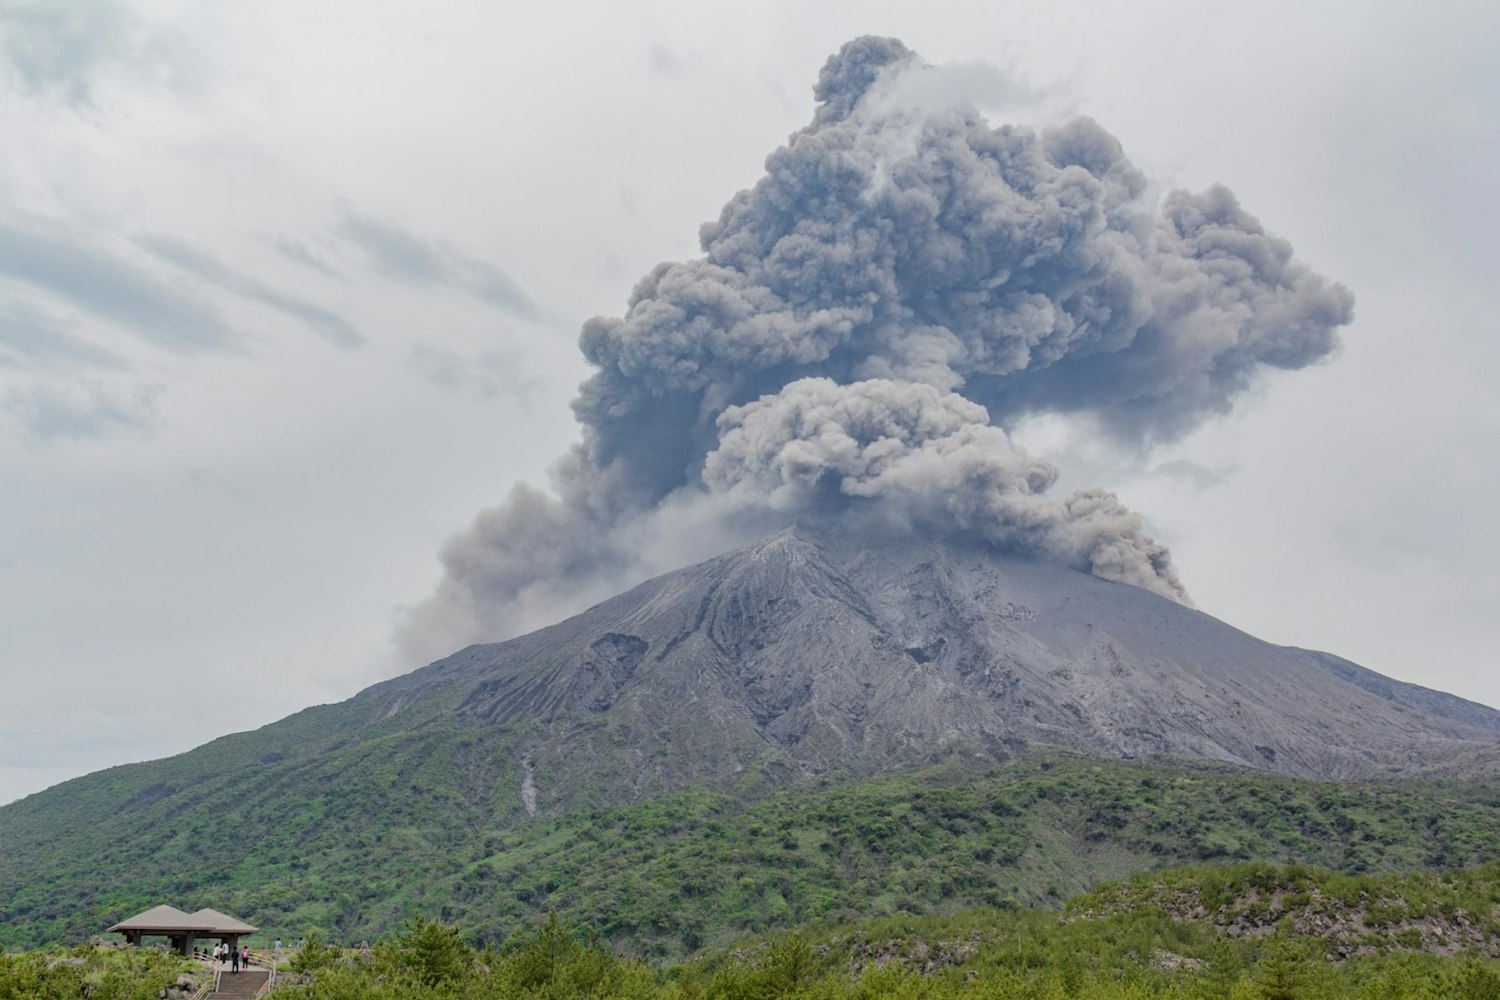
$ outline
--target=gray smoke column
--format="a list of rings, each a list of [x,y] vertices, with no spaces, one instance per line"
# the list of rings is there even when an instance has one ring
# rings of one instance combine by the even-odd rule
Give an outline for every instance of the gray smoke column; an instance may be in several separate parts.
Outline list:
[[[1157,205],[1116,139],[1086,117],[1042,130],[990,123],[961,103],[937,100],[942,76],[893,39],[860,38],[831,58],[818,79],[813,121],[767,158],[765,177],[733,198],[701,232],[702,258],[658,265],[636,285],[623,317],[597,318],[584,325],[580,348],[596,369],[574,402],[583,440],[555,469],[553,494],[524,487],[447,545],[438,593],[410,616],[403,639],[409,655],[437,654],[466,641],[500,638],[575,609],[643,576],[803,516],[879,516],[914,531],[961,532],[1186,600],[1167,555],[1110,493],[1088,492],[1060,502],[1044,496],[1056,473],[1014,449],[1002,428],[1031,413],[1061,413],[1089,421],[1122,447],[1141,451],[1225,412],[1265,368],[1299,368],[1329,355],[1352,312],[1352,296],[1306,268],[1223,188],[1169,194]],[[694,526],[699,548],[666,546],[668,523]]]

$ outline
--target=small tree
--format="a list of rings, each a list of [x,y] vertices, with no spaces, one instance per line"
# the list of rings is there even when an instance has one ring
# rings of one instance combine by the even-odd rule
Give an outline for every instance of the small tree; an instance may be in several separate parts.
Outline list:
[[[292,958],[290,963],[293,971],[299,973],[313,973],[333,963],[336,951],[325,943],[321,932],[315,928],[309,928],[305,933],[302,946]]]
[[[1222,937],[1217,937],[1210,946],[1208,958],[1208,967],[1203,979],[1205,995],[1213,1000],[1231,1000],[1235,985],[1239,982],[1243,966],[1241,958],[1229,941]]]
[[[764,966],[765,984],[768,995],[776,997],[788,996],[794,993],[811,978],[813,969],[813,954],[809,945],[798,934],[789,934],[771,942]]]
[[[1283,923],[1274,933],[1260,962],[1259,990],[1263,1000],[1298,1000],[1302,995],[1301,987],[1304,977],[1303,963],[1304,959],[1292,941]]]
[[[474,960],[474,952],[471,946],[462,940],[459,929],[415,915],[397,939],[399,959],[423,985],[432,988],[460,981],[472,971]]]
[[[580,945],[558,920],[555,912],[549,912],[546,922],[537,927],[533,935],[510,960],[510,965],[522,987],[533,989],[553,983],[560,967],[572,959],[580,949]]]

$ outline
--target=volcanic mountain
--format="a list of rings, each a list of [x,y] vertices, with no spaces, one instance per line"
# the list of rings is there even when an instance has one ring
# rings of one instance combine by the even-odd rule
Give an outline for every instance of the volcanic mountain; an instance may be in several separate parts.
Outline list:
[[[793,527],[746,548],[652,580],[560,624],[501,644],[477,646],[359,694],[367,718],[398,719],[404,714],[448,713],[468,727],[516,733],[512,749],[528,808],[562,808],[589,787],[613,799],[638,797],[699,783],[725,786],[750,773],[776,783],[827,774],[867,775],[918,764],[954,750],[997,756],[1030,743],[1051,744],[1107,756],[1184,755],[1298,776],[1345,778],[1416,771],[1500,742],[1500,711],[1383,678],[1334,657],[1271,645],[1170,600],[1054,564],[1004,555],[991,548],[905,539],[869,539]]]
[[[1189,757],[1244,771],[1312,778],[1488,774],[1500,757],[1500,711],[1390,679],[1326,654],[1271,645],[1157,594],[987,546],[796,526],[733,552],[648,581],[563,622],[505,642],[477,645],[356,695],[164,760],[118,767],[71,781],[0,809],[0,920],[39,940],[144,902],[163,885],[212,887],[229,874],[240,910],[318,905],[350,933],[402,920],[396,901],[439,878],[456,893],[465,868],[498,851],[496,836],[551,815],[600,815],[597,810],[696,787],[751,798],[811,780],[822,786],[940,762],[986,768],[1033,745],[1053,746],[1102,758]]]

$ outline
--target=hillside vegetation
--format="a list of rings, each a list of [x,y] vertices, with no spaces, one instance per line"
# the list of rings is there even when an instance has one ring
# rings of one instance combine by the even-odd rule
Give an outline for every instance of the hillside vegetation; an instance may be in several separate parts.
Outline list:
[[[163,822],[150,839],[114,841],[106,825],[86,832],[95,848],[85,862],[38,839],[33,857],[7,855],[0,870],[0,940],[12,947],[82,939],[149,905],[210,906],[243,917],[271,936],[292,938],[313,924],[345,943],[390,934],[419,912],[457,927],[475,941],[495,941],[550,912],[648,960],[671,959],[742,936],[811,923],[954,912],[971,907],[1020,908],[1051,904],[1110,879],[1190,863],[1297,862],[1349,873],[1474,866],[1494,858],[1500,845],[1500,794],[1485,784],[1319,782],[1177,764],[1102,761],[1043,753],[975,773],[960,763],[858,783],[795,788],[749,804],[716,793],[688,792],[616,809],[581,812],[501,830],[472,826],[438,808],[419,813],[359,806],[363,823],[325,819],[357,810],[339,796],[360,783],[330,786],[320,803],[279,827],[258,822],[241,804],[226,802],[222,821]]]
[[[0,953],[0,1000],[76,1000],[81,997],[91,1000],[156,1000],[169,990],[171,996],[186,997],[212,977],[202,964],[154,949],[79,947],[70,949],[16,954]]]
[[[331,949],[312,931],[306,948],[293,955],[276,995],[284,1000],[615,1000],[961,1000],[1143,1000],[1147,997],[1214,1000],[1489,1000],[1500,995],[1500,864],[1457,872],[1350,876],[1298,866],[1239,865],[1182,869],[1105,885],[1057,910],[976,909],[945,916],[906,916],[813,926],[743,939],[679,965],[657,966],[551,917],[477,947],[458,928],[418,917],[367,949]],[[94,1000],[146,1000],[177,972],[172,960],[148,952],[83,948],[67,953],[0,956],[0,997],[58,998],[88,995]],[[1361,928],[1356,948],[1344,949],[1339,936],[1356,922]]]

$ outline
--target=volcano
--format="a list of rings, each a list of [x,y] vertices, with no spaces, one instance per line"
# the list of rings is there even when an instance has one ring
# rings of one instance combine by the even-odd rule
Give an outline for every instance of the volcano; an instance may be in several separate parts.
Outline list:
[[[18,943],[96,932],[162,890],[204,892],[260,922],[326,922],[342,933],[366,935],[399,926],[411,906],[436,905],[491,929],[501,913],[551,905],[547,877],[532,888],[488,884],[504,868],[518,878],[549,851],[607,850],[599,826],[611,812],[675,801],[674,811],[749,809],[766,796],[838,794],[861,783],[937,772],[1005,785],[994,773],[1060,749],[1139,791],[1139,767],[1211,769],[1249,786],[1255,802],[1317,802],[1336,810],[1339,796],[1288,794],[1286,780],[1492,775],[1500,758],[1500,711],[1391,679],[1327,654],[1272,645],[1153,592],[973,542],[852,531],[845,527],[796,526],[708,561],[655,578],[560,623],[508,641],[471,647],[356,695],[164,760],[118,767],[66,782],[0,810],[0,925]],[[1457,809],[1489,836],[1495,820],[1471,801],[1436,801],[1426,787],[1408,782],[1363,794],[1430,857],[1467,857],[1473,845],[1435,818]],[[1319,814],[1288,819],[1346,844],[1296,840],[1270,849],[1275,857],[1359,860],[1360,819]],[[1170,858],[1130,845],[1094,858],[1072,877],[1085,886],[1128,856],[1157,866]],[[1010,833],[1026,843],[1069,837],[1069,821],[1049,813],[1057,829]],[[596,900],[582,881],[566,890],[575,904],[609,906],[607,890]],[[682,837],[700,825],[680,817],[667,826]],[[1029,821],[1018,805],[994,806],[1006,815]],[[808,815],[844,809],[831,799]],[[1067,849],[1098,853],[1091,839]]]
[[[701,784],[723,788],[747,781],[781,784],[819,776],[868,776],[958,753],[1001,758],[1027,745],[1052,745],[1109,757],[1185,756],[1301,777],[1344,778],[1407,774],[1450,764],[1500,745],[1500,711],[1392,680],[1327,654],[1272,645],[1168,599],[1051,563],[1010,556],[982,543],[967,545],[793,527],[741,549],[645,583],[559,624],[504,643],[473,646],[410,674],[372,687],[352,700],[360,718],[388,722],[445,716],[467,728],[505,735],[518,775],[514,793],[528,811],[566,809],[582,794],[618,802]]]

